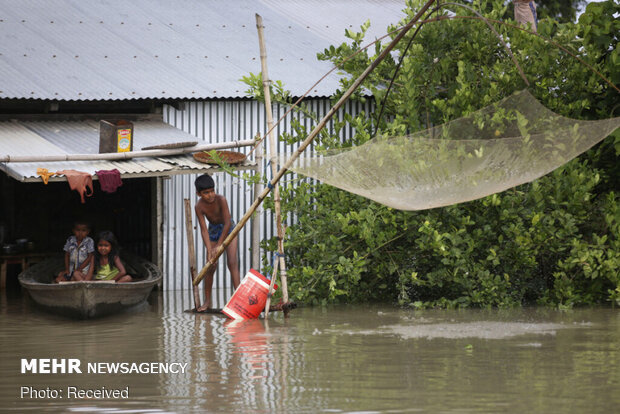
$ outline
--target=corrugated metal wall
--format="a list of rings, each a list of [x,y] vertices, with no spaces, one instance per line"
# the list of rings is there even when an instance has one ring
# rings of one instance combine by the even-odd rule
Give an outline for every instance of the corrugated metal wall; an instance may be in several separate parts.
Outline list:
[[[265,135],[267,123],[263,104],[255,101],[241,100],[237,101],[218,101],[188,102],[181,111],[169,106],[164,107],[164,121],[193,135],[207,143],[215,143],[251,139],[258,133]],[[196,196],[193,183],[197,175],[173,176],[163,182],[164,204],[163,253],[164,289],[169,290],[188,289],[188,296],[191,291],[183,199],[190,198],[193,207],[196,200]],[[250,184],[224,173],[215,174],[216,192],[226,197],[231,211],[232,218],[237,222],[249,208],[255,198]],[[232,291],[231,280],[227,270],[225,260],[220,260],[213,284],[214,295],[222,295],[224,298],[214,297],[216,303],[223,303]],[[251,227],[249,221],[239,236],[239,261],[241,277],[251,268]],[[260,221],[260,241],[269,238],[275,233],[273,215],[261,208]],[[309,130],[317,122],[296,112],[281,122],[277,129],[277,135],[287,132],[292,132],[291,123],[292,115]],[[332,108],[329,99],[315,99],[306,101],[309,110],[317,114],[319,119]],[[348,102],[338,114],[338,119],[342,120],[342,115],[347,112],[354,114],[361,112],[370,113],[372,103]],[[194,231],[195,247],[199,270],[206,262],[206,253],[199,232]],[[278,154],[291,154],[297,146],[279,142]],[[275,121],[286,112],[286,107],[274,103],[273,112]],[[352,128],[343,128],[342,138],[347,139],[355,132]],[[264,161],[262,168],[271,177],[270,166]],[[241,152],[248,153],[250,148],[242,148]],[[192,216],[193,224],[197,226],[196,218]],[[333,120],[327,127],[333,128]]]

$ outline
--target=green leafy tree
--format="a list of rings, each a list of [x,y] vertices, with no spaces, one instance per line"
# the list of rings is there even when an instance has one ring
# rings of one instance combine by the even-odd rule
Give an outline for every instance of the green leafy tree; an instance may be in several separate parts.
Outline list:
[[[587,0],[560,0],[556,1],[542,1],[536,2],[538,18],[550,18],[562,23],[574,22],[576,17],[576,12],[586,4]]]
[[[536,302],[563,307],[587,304],[620,302],[620,207],[617,193],[618,131],[601,145],[537,181],[483,199],[448,207],[416,212],[398,211],[323,184],[306,180],[282,190],[283,212],[296,214],[297,222],[286,230],[286,246],[291,298],[307,303],[385,301],[419,307],[512,306]],[[377,130],[394,136],[450,121],[503,98],[527,86],[502,44],[481,20],[456,18],[425,24],[415,38],[409,33],[389,58],[382,62],[362,86],[373,94],[378,109],[383,107],[381,119],[375,119],[379,112],[346,117],[331,133],[320,136],[320,148],[358,145],[370,139]],[[549,39],[579,56],[607,79],[618,80],[617,18],[618,4],[610,1],[589,5],[578,23],[561,23],[548,18],[539,22],[538,37],[506,25],[494,24],[501,37],[506,40],[530,83],[529,89],[548,109],[572,118],[594,119],[611,116],[619,94],[584,64],[544,39]],[[342,91],[373,61],[383,46],[362,50],[367,23],[358,32],[346,31],[349,42],[326,49],[318,58],[340,64],[346,75],[342,81]],[[510,5],[497,1],[476,1],[472,5],[490,19],[507,21],[512,18]],[[352,140],[343,143],[335,136],[346,121],[358,131]],[[410,19],[423,2],[409,0],[405,20]],[[308,131],[298,125],[297,134],[286,139],[304,139]],[[474,16],[466,10],[455,9],[459,16]],[[386,93],[393,76],[392,92]],[[274,239],[265,243],[273,248]],[[398,59],[403,60],[397,72]],[[358,93],[355,99],[366,99]]]

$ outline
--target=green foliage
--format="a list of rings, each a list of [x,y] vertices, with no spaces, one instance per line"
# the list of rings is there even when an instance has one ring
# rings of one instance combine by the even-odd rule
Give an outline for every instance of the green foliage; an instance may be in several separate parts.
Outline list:
[[[548,18],[554,19],[562,23],[569,23],[575,21],[576,13],[577,9],[588,2],[585,0],[556,0],[554,1],[550,1],[536,2],[537,8],[537,12],[539,19]]]
[[[258,100],[264,101],[264,90],[261,72],[257,74],[250,73],[248,76],[242,76],[241,81],[247,85],[248,89],[245,91],[247,95],[253,97]],[[290,95],[288,91],[286,91],[282,82],[279,80],[274,82],[271,82],[269,86],[271,98],[277,101],[285,101],[289,99]]]
[[[284,195],[285,205],[299,215],[299,223],[288,229],[286,248],[289,265],[291,296],[297,301],[314,303],[327,302],[397,301],[401,304],[419,307],[512,306],[536,302],[564,306],[613,302],[620,304],[620,226],[620,200],[612,193],[600,200],[593,192],[599,180],[595,170],[585,163],[574,161],[559,170],[529,185],[462,205],[418,212],[398,211],[324,185],[301,184],[298,188],[287,190]]]
[[[417,212],[398,211],[319,183],[303,181],[282,191],[283,214],[295,214],[298,221],[287,229],[285,245],[287,255],[291,299],[308,303],[335,302],[390,301],[414,307],[505,307],[533,303],[562,307],[601,303],[620,304],[620,201],[618,197],[618,135],[611,137],[585,155],[533,183],[464,204]],[[385,106],[384,118],[370,121],[365,115],[344,117],[358,132],[351,141],[341,142],[336,136],[345,123],[337,124],[331,135],[321,137],[320,148],[359,145],[372,137],[376,127],[383,133],[397,135],[440,124],[467,114],[525,87],[525,83],[501,42],[482,22],[466,18],[425,24],[405,54],[405,46],[413,33],[409,33],[393,55],[404,59],[391,93],[386,96],[386,88],[398,64],[391,56],[379,65],[363,85],[375,97],[378,107]],[[619,95],[597,75],[569,55],[540,38],[505,26],[497,28],[526,74],[532,93],[547,107],[568,117],[591,119],[610,117]],[[605,77],[617,80],[618,37],[617,3],[611,1],[590,5],[578,24],[541,20],[537,32],[578,54]],[[346,31],[350,42],[324,50],[318,57],[339,64],[353,53],[360,52],[343,65],[342,91],[372,62],[383,46],[361,51],[368,22],[358,32]],[[492,19],[511,20],[511,10],[500,1],[474,1],[473,6]],[[308,134],[300,125],[288,140],[303,140]],[[410,19],[422,3],[411,0],[406,11]]]
[[[616,1],[607,1],[598,3],[590,3],[586,8],[586,12],[579,17],[578,35],[583,41],[584,50],[601,69],[604,75],[615,85],[620,85],[620,49],[618,42],[620,35],[620,4]],[[616,131],[606,143],[598,152],[597,157],[598,162],[604,166],[611,176],[620,176],[620,166],[617,162],[617,157],[611,156],[614,150],[616,156],[620,154],[620,131]],[[597,113],[602,117],[620,116],[620,106],[617,93],[600,93],[591,104],[598,109]],[[620,190],[616,185],[615,191]]]
[[[264,177],[260,174],[251,174],[244,172],[240,175],[236,172],[234,168],[223,159],[220,155],[217,150],[211,150],[209,151],[202,151],[206,154],[208,154],[211,159],[216,164],[226,173],[233,177],[244,180],[248,185],[252,185],[257,183],[264,182]]]

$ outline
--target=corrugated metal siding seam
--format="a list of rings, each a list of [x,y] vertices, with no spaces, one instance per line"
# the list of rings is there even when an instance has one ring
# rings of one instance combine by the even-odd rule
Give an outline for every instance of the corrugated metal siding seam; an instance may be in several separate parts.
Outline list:
[[[219,115],[221,113],[219,105],[214,106],[210,103],[200,103],[192,102],[184,113],[167,108],[166,119],[173,120],[174,124],[197,136],[207,142],[217,142],[223,121]],[[165,191],[174,192],[175,196],[170,202],[174,204],[182,203],[183,198],[190,198],[193,206],[196,197],[192,182],[196,175],[185,177],[178,177],[170,180],[170,185],[165,186]],[[201,132],[196,126],[202,123],[197,114],[216,109],[215,122],[215,130],[206,131],[204,127]],[[187,258],[183,257],[184,246],[178,248],[174,258],[169,253],[166,258],[168,262],[174,260],[177,264],[176,268],[185,271]],[[226,183],[226,178],[217,173],[215,178],[217,187],[224,196],[230,199],[229,188],[233,183]],[[195,231],[195,242],[198,262],[204,264],[204,249],[199,232]],[[167,288],[172,289],[186,288],[185,282],[176,278],[168,278]],[[227,277],[218,277],[214,287],[228,287]],[[164,229],[169,233],[179,233],[178,224],[171,226],[170,222]],[[217,275],[224,275],[223,261],[219,261]],[[176,218],[168,217],[169,220],[176,221],[181,214],[177,211]],[[196,226],[196,218],[192,217],[194,224]],[[166,266],[172,274],[170,266]],[[170,240],[170,235],[165,239]]]
[[[266,132],[267,126],[263,104],[253,101],[222,102],[217,101],[206,101],[202,102],[190,102],[182,112],[166,105],[164,112],[164,120],[209,143],[224,142],[236,139],[248,139],[260,131],[261,135]],[[164,239],[167,244],[164,248],[165,289],[191,289],[188,273],[187,243],[185,236],[183,198],[190,198],[193,208],[196,198],[193,182],[196,175],[174,177],[164,182],[165,205],[164,228]],[[250,207],[255,198],[251,187],[243,181],[224,174],[215,174],[216,190],[227,198],[233,219],[237,222]],[[242,278],[251,266],[251,226],[247,224],[239,236],[239,265]],[[230,279],[225,260],[219,260],[214,280],[213,289],[222,289],[224,295],[232,290]],[[260,240],[267,240],[275,235],[273,212],[261,208],[260,221]],[[308,108],[317,114],[320,120],[331,108],[330,100],[308,100]],[[195,228],[195,248],[199,270],[206,262],[206,253],[198,229]],[[354,114],[362,110],[368,115],[372,109],[372,103],[368,100],[365,104],[348,102],[342,110]],[[298,113],[291,115],[310,131],[317,121]],[[292,154],[299,145],[278,142],[278,151],[282,154]],[[293,133],[289,117],[276,128],[278,136],[284,132]],[[261,168],[267,177],[271,177],[270,166],[266,157]],[[274,117],[284,114],[286,108],[274,103]],[[354,131],[345,127],[342,131],[342,139],[350,139]],[[284,219],[289,225],[295,222],[296,217],[293,213]],[[295,179],[286,175],[285,185],[295,185]],[[191,219],[197,228],[196,216]],[[329,123],[328,128],[333,128],[333,122]],[[250,148],[245,148],[241,151],[248,152]],[[338,116],[341,120],[343,115],[339,112]],[[313,151],[314,143],[309,150]]]

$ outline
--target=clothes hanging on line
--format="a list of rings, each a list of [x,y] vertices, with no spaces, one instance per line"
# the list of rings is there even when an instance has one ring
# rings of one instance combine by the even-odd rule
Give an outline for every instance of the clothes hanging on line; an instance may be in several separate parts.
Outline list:
[[[120,172],[116,169],[106,170],[95,171],[99,179],[101,190],[108,193],[113,193],[117,191],[118,187],[122,186],[122,181],[120,176]]]
[[[42,179],[44,184],[47,185],[51,176],[57,175],[57,173],[55,172],[49,172],[48,169],[44,168],[37,168],[37,176],[40,176]]]
[[[68,170],[63,170],[56,172],[56,174],[65,175],[69,184],[71,190],[76,190],[80,195],[81,201],[84,205],[85,201],[85,196],[90,197],[93,193],[93,187],[92,176],[88,173],[70,169]],[[86,192],[90,188],[90,193]]]

